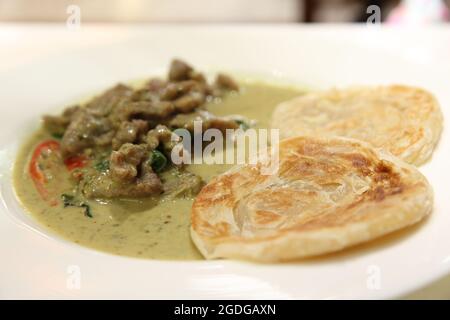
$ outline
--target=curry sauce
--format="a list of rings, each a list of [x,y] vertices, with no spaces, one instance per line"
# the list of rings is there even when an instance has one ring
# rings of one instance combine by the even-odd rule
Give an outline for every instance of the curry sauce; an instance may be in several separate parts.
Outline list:
[[[156,259],[191,260],[202,258],[191,241],[189,232],[191,204],[196,194],[188,193],[176,197],[150,196],[131,198],[123,197],[105,198],[100,197],[78,199],[71,204],[72,199],[61,199],[61,195],[66,194],[71,195],[77,184],[66,176],[63,162],[55,160],[54,174],[59,175],[48,191],[55,203],[50,203],[43,198],[30,175],[29,169],[35,148],[43,141],[55,139],[48,131],[42,129],[33,135],[23,146],[16,161],[14,171],[14,184],[19,199],[32,216],[54,233],[64,238],[84,246],[119,255]],[[272,110],[277,104],[300,94],[298,89],[262,83],[241,83],[239,92],[206,102],[204,109],[218,116],[239,115],[253,121],[256,128],[267,128]],[[218,165],[195,164],[186,166],[185,173],[198,176],[206,183],[213,177],[227,170],[232,165]],[[179,174],[168,169],[160,176],[163,182],[172,174]]]

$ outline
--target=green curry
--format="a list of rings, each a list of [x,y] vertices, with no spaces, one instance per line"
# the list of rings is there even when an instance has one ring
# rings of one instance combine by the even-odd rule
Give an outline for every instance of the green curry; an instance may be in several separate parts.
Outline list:
[[[137,162],[134,171],[136,176],[122,181],[113,176],[110,183],[111,166],[125,163],[129,169],[131,162],[122,155],[129,155],[127,147],[147,145],[153,140],[151,130],[162,123],[171,131],[177,122],[172,120],[180,114],[172,114],[170,119],[153,123],[154,118],[145,115],[140,111],[124,109],[134,115],[133,119],[127,118],[125,132],[137,133],[141,129],[132,126],[136,124],[145,126],[145,134],[132,136],[133,141],[126,135],[121,135],[122,122],[116,126],[107,144],[105,136],[110,131],[96,128],[95,139],[84,141],[77,136],[67,137],[75,120],[49,118],[44,126],[27,141],[19,153],[14,170],[14,183],[17,194],[24,207],[40,222],[53,232],[78,244],[114,254],[154,259],[201,259],[189,236],[190,208],[195,195],[204,183],[228,169],[231,165],[215,165],[199,164],[185,165],[182,169],[171,164],[167,156],[166,141],[160,139],[154,148],[145,149],[145,161]],[[186,99],[180,108],[188,106],[191,110],[179,112],[185,117],[199,108],[226,122],[214,122],[214,126],[234,127],[242,124],[241,120],[234,122],[225,116],[236,115],[259,128],[267,127],[272,110],[278,103],[298,95],[300,90],[261,83],[244,83],[239,85],[239,90],[206,99],[194,109],[193,102]],[[144,179],[140,175],[151,174],[150,187],[137,185]],[[119,165],[116,172],[125,176],[130,173]],[[96,125],[105,119],[103,115],[94,119]],[[189,98],[198,99],[196,92],[191,91]],[[222,84],[234,90],[235,83]],[[123,162],[113,163],[114,154]],[[110,190],[116,186],[127,186],[121,190]],[[103,100],[102,108],[112,102]],[[142,108],[143,100],[139,100],[137,107]],[[199,76],[191,70],[191,78]],[[222,82],[232,80],[223,77]],[[178,96],[173,104],[184,96]],[[107,116],[108,121],[112,118],[111,113]]]

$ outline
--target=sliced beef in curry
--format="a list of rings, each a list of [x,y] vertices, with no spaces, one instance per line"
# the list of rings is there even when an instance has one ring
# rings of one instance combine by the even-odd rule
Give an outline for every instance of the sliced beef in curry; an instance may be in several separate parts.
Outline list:
[[[186,129],[193,133],[194,129],[194,122],[200,122],[202,126],[202,130],[206,130],[211,128],[215,128],[220,130],[224,132],[227,129],[236,129],[239,127],[239,123],[235,120],[226,118],[218,117],[207,111],[203,110],[198,110],[192,113],[184,114],[179,114],[175,116],[171,119],[169,123],[170,127],[175,128],[181,128]]]
[[[80,183],[82,194],[89,198],[106,198],[129,197],[141,197],[151,195],[158,195],[164,190],[161,181],[156,173],[152,169],[151,165],[148,160],[148,146],[145,144],[136,144],[126,143],[121,146],[120,149],[111,153],[109,165],[109,170],[105,171],[97,172],[93,170],[87,170],[83,176]]]
[[[188,196],[195,195],[203,184],[201,178],[170,163],[170,153],[174,145],[171,138],[174,129],[183,128],[193,131],[194,120],[202,120],[203,129],[214,128],[222,130],[239,127],[237,121],[218,117],[202,109],[204,103],[229,91],[236,91],[240,89],[233,79],[220,73],[212,84],[208,83],[205,76],[186,63],[180,60],[173,60],[166,79],[153,78],[137,90],[120,83],[81,106],[68,107],[60,116],[43,116],[44,129],[56,136],[61,136],[61,153],[65,159],[82,155],[89,160],[85,167],[76,169],[72,174],[78,185],[78,191],[87,198],[118,198],[141,197],[165,194],[172,196]],[[168,176],[164,171],[171,172]]]

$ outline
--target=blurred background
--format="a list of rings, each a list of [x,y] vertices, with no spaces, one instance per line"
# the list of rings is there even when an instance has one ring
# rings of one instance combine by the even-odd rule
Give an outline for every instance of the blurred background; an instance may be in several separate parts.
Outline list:
[[[377,5],[380,9],[381,21],[386,21],[390,23],[423,23],[449,21],[448,7],[450,0],[384,0],[376,1],[354,0],[228,0],[224,1],[212,0],[0,0],[0,22],[52,22],[65,21],[68,15],[67,8],[71,5],[77,5],[80,9],[82,22],[125,22],[129,23],[156,22],[162,23],[179,22],[185,23],[200,22],[260,22],[271,23],[320,22],[324,23],[355,22],[365,22],[368,18],[367,8],[372,5]]]

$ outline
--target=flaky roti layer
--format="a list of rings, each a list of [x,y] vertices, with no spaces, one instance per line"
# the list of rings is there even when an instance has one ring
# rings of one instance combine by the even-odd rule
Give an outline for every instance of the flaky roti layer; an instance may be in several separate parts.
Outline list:
[[[340,90],[334,89],[322,92],[313,92],[282,103],[277,106],[272,116],[272,127],[280,129],[280,136],[284,138],[301,135],[326,135],[350,137],[368,142],[377,147],[381,147],[411,164],[420,165],[429,159],[439,139],[442,129],[442,115],[438,102],[431,93],[419,88],[397,85],[372,87],[357,87]]]
[[[275,175],[261,175],[262,164],[237,166],[214,179],[201,190],[193,203],[191,237],[202,254],[208,259],[231,258],[270,262],[289,260],[332,252],[373,239],[418,222],[431,212],[433,200],[432,190],[425,177],[414,167],[380,149],[376,149],[364,142],[351,139],[335,137],[294,137],[280,142],[280,167]]]

